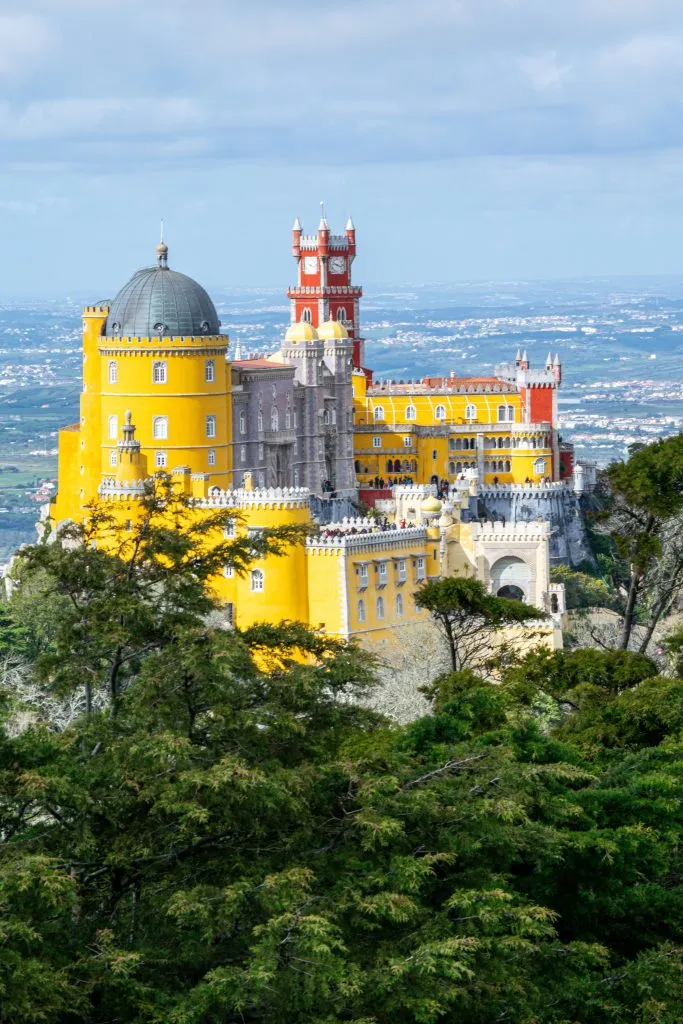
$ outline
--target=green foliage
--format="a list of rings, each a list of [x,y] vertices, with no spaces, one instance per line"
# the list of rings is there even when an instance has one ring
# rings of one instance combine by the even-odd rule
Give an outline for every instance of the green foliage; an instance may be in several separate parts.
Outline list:
[[[138,558],[58,544],[28,551],[7,615],[33,628],[38,643],[22,652],[31,672],[59,698],[89,684],[107,691],[109,700],[58,730],[34,721],[19,732],[0,731],[0,1005],[8,1024],[350,1024],[624,1024],[680,1021],[683,1002],[683,897],[680,810],[683,803],[683,679],[661,677],[649,658],[624,651],[537,652],[508,667],[495,685],[465,667],[425,684],[432,712],[407,726],[392,725],[367,707],[374,663],[363,650],[294,623],[260,624],[243,631],[215,627],[206,586],[212,566],[199,567],[151,522]],[[422,591],[433,608],[449,616],[462,611],[492,627],[539,613],[495,598],[458,581],[455,587]],[[106,687],[113,649],[132,653],[118,677],[115,697]]]
[[[565,589],[566,605],[568,610],[586,610],[592,608],[607,608],[616,610],[619,606],[619,601],[616,595],[603,580],[584,572],[574,570],[564,564],[551,567],[551,582],[564,584]]]

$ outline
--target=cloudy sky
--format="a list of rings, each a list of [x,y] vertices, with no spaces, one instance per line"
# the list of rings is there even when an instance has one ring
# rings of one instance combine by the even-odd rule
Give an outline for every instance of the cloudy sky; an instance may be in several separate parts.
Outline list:
[[[166,222],[172,264],[212,287],[285,285],[293,276],[288,233],[295,213],[312,229],[323,198],[333,229],[352,213],[360,236],[357,276],[367,282],[405,282],[683,272],[683,8],[681,0],[138,0],[0,0],[0,301],[15,295],[110,294],[137,267],[151,261],[161,216]]]

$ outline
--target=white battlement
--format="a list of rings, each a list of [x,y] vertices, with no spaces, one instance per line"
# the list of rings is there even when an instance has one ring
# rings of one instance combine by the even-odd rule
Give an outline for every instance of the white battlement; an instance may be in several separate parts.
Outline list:
[[[124,482],[119,481],[114,477],[109,477],[104,479],[98,488],[98,493],[101,498],[111,500],[138,500],[144,496],[153,478]]]
[[[312,551],[340,551],[346,553],[362,551],[379,551],[399,547],[408,547],[424,543],[426,539],[426,532],[424,528],[418,527],[397,528],[368,530],[356,533],[346,533],[339,535],[328,535],[324,532],[317,536],[306,540],[306,548]],[[367,520],[361,521],[367,524]],[[326,531],[331,529],[327,526]]]
[[[550,537],[551,530],[550,523],[543,521],[509,523],[505,524],[499,521],[490,521],[482,523],[474,521],[471,525],[472,537],[474,541],[488,542],[492,541],[510,543],[525,543],[542,541]]]
[[[207,497],[198,499],[196,503],[199,507],[225,508],[254,507],[303,507],[310,504],[310,491],[306,488],[301,487],[283,488],[256,488],[250,491],[243,488],[231,490],[224,490],[214,489]]]
[[[569,493],[572,488],[572,483],[568,480],[549,482],[542,482],[530,484],[502,484],[492,485],[480,484],[479,493],[482,498],[501,498],[511,495],[523,495],[535,498],[542,498],[549,497],[558,493]],[[458,482],[461,487],[462,482]]]

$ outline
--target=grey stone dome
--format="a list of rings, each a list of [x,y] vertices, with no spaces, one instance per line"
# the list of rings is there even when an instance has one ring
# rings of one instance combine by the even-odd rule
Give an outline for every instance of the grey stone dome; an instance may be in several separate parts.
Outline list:
[[[163,243],[157,247],[158,265],[138,270],[111,303],[105,329],[106,336],[131,337],[216,335],[220,333],[220,323],[214,304],[205,290],[194,280],[183,274],[169,269],[166,261],[167,249]]]

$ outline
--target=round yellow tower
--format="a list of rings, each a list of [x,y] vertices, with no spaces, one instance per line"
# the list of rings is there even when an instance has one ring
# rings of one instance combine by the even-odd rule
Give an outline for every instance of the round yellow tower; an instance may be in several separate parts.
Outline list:
[[[216,309],[207,292],[194,280],[168,267],[168,247],[162,242],[156,247],[156,265],[138,270],[113,300],[98,340],[100,408],[96,442],[100,452],[100,479],[110,476],[118,461],[117,444],[126,411],[130,408],[150,474],[188,465],[192,473],[208,474],[211,484],[227,487],[231,465],[230,371],[227,363],[228,339],[221,331]]]

